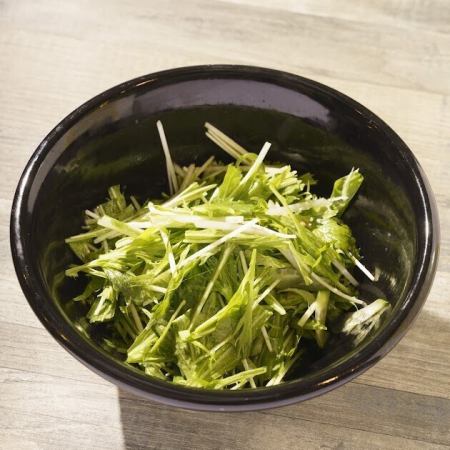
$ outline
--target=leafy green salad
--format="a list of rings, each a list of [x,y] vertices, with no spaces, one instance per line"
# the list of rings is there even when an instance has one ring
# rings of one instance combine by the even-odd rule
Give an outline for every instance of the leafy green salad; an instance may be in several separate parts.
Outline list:
[[[322,350],[333,335],[348,334],[357,344],[379,326],[383,315],[391,306],[384,298],[368,303],[358,296],[358,282],[351,271],[356,268],[373,282],[374,276],[360,261],[360,255],[350,228],[340,219],[364,180],[358,169],[336,180],[329,198],[316,196],[311,189],[317,183],[310,173],[299,174],[288,165],[269,164],[271,143],[266,142],[258,154],[250,153],[210,123],[205,124],[207,137],[234,159],[234,163],[224,164],[211,157],[201,165],[179,166],[172,160],[162,123],[158,121],[157,126],[166,162],[170,194],[141,203],[133,196],[126,196],[119,186],[110,186],[107,201],[85,212],[83,232],[65,240],[82,263],[66,269],[67,277],[82,277],[87,283],[84,289],[73,301],[80,302],[85,313],[84,324],[94,324],[102,328],[101,341],[103,348],[150,376],[187,386],[214,389],[238,389],[277,385],[285,379],[292,368],[301,364],[306,343]]]

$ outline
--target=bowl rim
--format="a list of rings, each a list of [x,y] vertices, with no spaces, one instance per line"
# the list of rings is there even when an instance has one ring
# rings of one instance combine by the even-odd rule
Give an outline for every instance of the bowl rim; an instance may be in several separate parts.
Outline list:
[[[439,242],[439,222],[435,199],[428,181],[419,163],[403,140],[381,119],[362,105],[339,91],[307,78],[282,71],[254,66],[232,65],[198,65],[165,70],[141,76],[119,84],[103,92],[84,103],[69,114],[43,139],[27,163],[16,188],[11,212],[10,233],[10,244],[16,274],[25,297],[36,315],[47,330],[66,350],[91,369],[119,386],[163,403],[191,409],[219,411],[246,411],[280,406],[293,403],[320,395],[349,381],[366,370],[389,352],[405,333],[424,303],[432,284],[437,265]],[[130,369],[87,342],[68,321],[53,300],[46,293],[39,275],[35,269],[31,250],[27,245],[31,230],[27,216],[33,212],[28,210],[28,199],[31,185],[39,167],[60,137],[81,118],[107,101],[120,98],[141,89],[147,89],[157,82],[163,82],[170,85],[186,79],[192,80],[210,77],[234,77],[266,82],[294,89],[308,88],[326,95],[354,110],[373,123],[389,138],[401,158],[407,163],[420,194],[419,202],[424,218],[418,229],[419,261],[416,265],[418,270],[406,295],[403,306],[377,335],[351,358],[330,369],[326,368],[312,375],[268,388],[249,389],[241,391],[217,391],[185,387],[151,378],[136,369]]]

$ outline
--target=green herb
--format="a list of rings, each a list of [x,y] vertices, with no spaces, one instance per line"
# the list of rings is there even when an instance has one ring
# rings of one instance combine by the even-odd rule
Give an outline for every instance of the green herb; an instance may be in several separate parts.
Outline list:
[[[357,344],[379,325],[390,304],[381,299],[369,304],[358,297],[357,281],[350,271],[356,266],[372,280],[372,274],[358,261],[359,253],[350,229],[340,219],[364,180],[358,169],[337,180],[329,198],[318,197],[309,190],[316,183],[311,174],[299,174],[288,165],[265,163],[270,151],[270,143],[265,143],[258,155],[247,151],[211,124],[206,124],[206,135],[234,159],[234,163],[226,165],[211,157],[203,165],[182,167],[173,162],[162,124],[158,121],[157,126],[165,156],[170,197],[139,203],[135,197],[126,198],[119,186],[110,187],[107,201],[85,212],[84,232],[65,240],[82,263],[67,269],[66,275],[73,278],[84,272],[89,281],[83,292],[72,300],[85,305],[87,320],[92,324],[102,323],[106,332],[102,347],[115,354],[126,354],[126,362],[142,369],[148,375],[183,385],[215,389],[269,386],[281,383],[293,366],[300,363],[305,340],[313,340],[319,349],[325,347],[336,327],[329,324],[342,324],[340,332],[353,335]],[[85,331],[89,326],[84,318],[78,325]]]

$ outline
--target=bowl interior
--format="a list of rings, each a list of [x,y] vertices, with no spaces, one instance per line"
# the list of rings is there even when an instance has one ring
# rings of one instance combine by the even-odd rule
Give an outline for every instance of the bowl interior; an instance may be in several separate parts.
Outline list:
[[[159,119],[163,121],[174,160],[179,163],[203,162],[212,154],[225,161],[228,157],[205,137],[203,126],[205,120],[213,123],[248,149],[257,153],[266,140],[273,143],[268,160],[289,163],[300,172],[311,171],[319,181],[316,191],[328,195],[335,179],[349,172],[352,167],[358,167],[366,178],[359,195],[344,217],[354,233],[368,267],[379,274],[379,281],[373,285],[360,277],[362,295],[368,298],[385,297],[395,305],[392,316],[403,306],[416,271],[419,207],[415,200],[419,194],[416,181],[406,158],[400,154],[381,124],[346,100],[321,90],[320,85],[261,78],[257,80],[244,76],[196,74],[184,77],[149,79],[101,97],[79,112],[77,118],[71,118],[44,143],[48,149],[31,181],[27,204],[31,232],[27,240],[33,254],[34,268],[39,275],[42,288],[52,300],[62,320],[73,323],[83,312],[69,300],[80,291],[82,281],[69,281],[62,276],[63,269],[76,260],[63,239],[79,232],[82,221],[82,211],[103,201],[108,187],[114,184],[125,186],[127,193],[136,195],[142,199],[159,196],[162,191],[167,191],[165,163],[155,123]],[[333,347],[301,364],[291,378],[305,378],[322,369],[336,366],[352,357],[353,352],[343,346]]]

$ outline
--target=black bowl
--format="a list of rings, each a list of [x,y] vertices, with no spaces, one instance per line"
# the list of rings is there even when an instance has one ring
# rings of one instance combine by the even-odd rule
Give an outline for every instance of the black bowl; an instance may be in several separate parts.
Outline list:
[[[131,80],[102,93],[78,108],[61,122],[41,143],[26,166],[16,191],[11,217],[11,245],[16,272],[24,293],[35,313],[48,330],[68,351],[93,370],[118,385],[164,403],[195,409],[229,411],[259,409],[289,404],[316,396],[347,382],[374,364],[397,343],[420,310],[430,289],[436,267],[439,240],[437,212],[433,195],[422,170],[408,147],[381,119],[356,102],[336,91],[313,81],[286,73],[260,68],[240,66],[198,66],[165,71]],[[332,180],[345,174],[353,167],[359,167],[365,178],[362,191],[344,218],[354,232],[366,261],[380,272],[379,282],[365,289],[365,295],[376,297],[381,291],[393,304],[392,312],[378,331],[356,349],[341,345],[304,364],[281,386],[240,391],[216,391],[187,388],[151,378],[113,358],[80,332],[73,324],[80,314],[69,300],[79,287],[64,281],[60,272],[75,259],[62,240],[80,230],[82,209],[99,204],[111,184],[125,185],[128,192],[143,196],[156,196],[166,189],[165,165],[155,125],[157,119],[162,119],[176,162],[183,163],[203,160],[211,154],[223,155],[204,137],[203,122],[210,121],[250,149],[257,151],[265,140],[272,141],[271,158],[288,162],[303,171],[311,171],[319,177],[321,189],[329,191]]]

